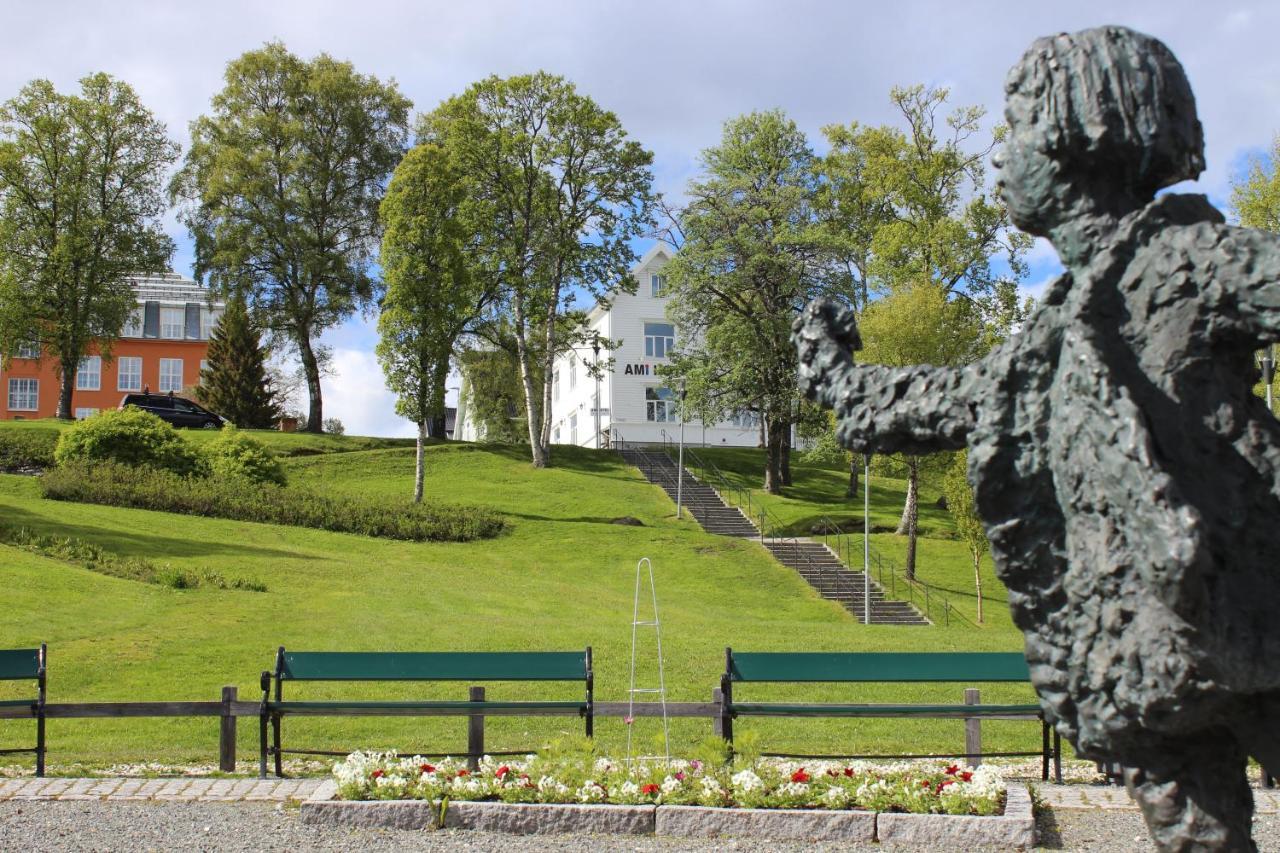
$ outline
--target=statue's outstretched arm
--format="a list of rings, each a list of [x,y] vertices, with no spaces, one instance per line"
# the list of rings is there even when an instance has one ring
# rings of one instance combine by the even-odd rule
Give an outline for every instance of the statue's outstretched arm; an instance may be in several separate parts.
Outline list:
[[[917,366],[902,368],[854,364],[850,352],[862,348],[853,313],[828,300],[817,300],[809,304],[793,326],[793,338],[799,352],[799,377],[801,389],[808,397],[833,408],[837,417],[837,437],[842,445],[859,452],[892,453],[896,452],[923,453],[963,448],[974,418],[964,383],[966,369]]]

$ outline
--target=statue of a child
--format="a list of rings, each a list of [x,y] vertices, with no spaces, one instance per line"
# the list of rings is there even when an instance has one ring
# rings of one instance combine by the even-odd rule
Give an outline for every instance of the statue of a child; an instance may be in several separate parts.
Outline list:
[[[854,366],[848,352],[860,345],[852,316],[826,301],[811,304],[795,326],[804,390],[837,410],[840,440],[853,450],[879,453],[969,448],[969,478],[1017,624],[1024,632],[1032,677],[1047,715],[1085,758],[1122,762],[1130,792],[1142,807],[1154,840],[1162,850],[1249,850],[1252,801],[1245,770],[1249,755],[1280,770],[1280,424],[1251,390],[1259,378],[1253,355],[1261,343],[1280,340],[1280,237],[1256,230],[1230,227],[1202,195],[1154,194],[1203,170],[1203,139],[1190,86],[1176,57],[1158,40],[1123,28],[1107,27],[1037,40],[1007,78],[1008,141],[998,161],[1000,190],[1015,225],[1052,241],[1066,267],[1023,328],[980,362],[963,368]]]

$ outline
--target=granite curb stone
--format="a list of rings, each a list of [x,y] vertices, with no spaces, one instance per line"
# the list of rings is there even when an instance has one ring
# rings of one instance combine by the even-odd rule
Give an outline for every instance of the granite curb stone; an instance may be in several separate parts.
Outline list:
[[[980,846],[992,846],[1026,849],[1033,847],[1036,840],[1035,822],[1029,793],[1023,785],[1009,784],[1007,788],[1005,814],[996,816],[961,816],[924,814],[878,813],[876,821],[877,839],[882,843],[957,849],[969,849]]]
[[[657,807],[655,831],[657,835],[687,837],[719,837],[762,838],[776,840],[799,840],[869,842],[875,839],[877,814],[869,811],[724,808],[695,806],[664,806]]]

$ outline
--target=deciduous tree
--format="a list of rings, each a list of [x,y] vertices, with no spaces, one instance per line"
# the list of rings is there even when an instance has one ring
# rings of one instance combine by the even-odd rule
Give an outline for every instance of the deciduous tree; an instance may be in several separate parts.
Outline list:
[[[786,464],[790,430],[799,402],[795,380],[796,354],[790,338],[791,322],[807,301],[822,291],[822,250],[812,243],[813,203],[816,190],[812,153],[802,131],[780,111],[747,114],[726,123],[720,144],[702,153],[703,176],[689,184],[689,202],[679,221],[685,242],[666,269],[672,296],[669,312],[681,331],[668,374],[685,382],[689,408],[722,416],[749,408],[761,412],[766,450],[765,490],[777,494],[789,478]]]
[[[22,343],[38,342],[43,355],[54,358],[60,381],[57,417],[71,418],[74,377],[91,340],[106,359],[136,304],[131,275],[167,271],[173,245],[162,229],[164,175],[179,154],[179,148],[128,84],[101,73],[83,78],[79,94],[60,94],[47,80],[35,80],[0,108],[0,361],[9,358]]]
[[[191,125],[192,145],[183,168],[171,184],[171,195],[186,202],[182,218],[195,237],[197,278],[207,277],[221,292],[243,291],[264,328],[297,350],[310,396],[306,430],[319,433],[323,420],[320,379],[323,356],[315,343],[321,332],[374,302],[380,286],[372,267],[379,233],[378,208],[387,179],[405,151],[410,103],[395,84],[357,73],[352,65],[322,54],[309,61],[293,56],[281,43],[272,43],[229,62],[224,87],[213,99],[210,112]]]
[[[448,149],[432,141],[414,147],[396,169],[380,210],[385,229],[380,260],[387,287],[378,324],[380,339],[376,350],[390,389],[397,395],[396,411],[418,425],[414,501],[422,499],[428,422],[444,413],[445,384],[458,339],[483,317],[493,298],[489,277],[476,268],[478,236],[481,230],[472,199],[474,190]]]
[[[958,531],[969,551],[973,561],[977,607],[977,623],[983,623],[983,599],[981,569],[981,558],[989,550],[989,543],[982,523],[976,511],[973,494],[967,478],[967,451],[954,454],[954,459],[947,469],[943,479],[943,489],[948,509],[954,520]]]
[[[543,468],[550,457],[550,425],[554,358],[573,342],[564,339],[564,318],[578,293],[604,300],[615,290],[634,291],[629,269],[636,257],[630,242],[651,227],[651,154],[628,138],[618,119],[562,78],[541,72],[509,78],[488,77],[422,118],[421,139],[437,142],[454,153],[473,186],[473,199],[486,209],[480,250],[490,260],[504,318],[516,345],[533,465]]]

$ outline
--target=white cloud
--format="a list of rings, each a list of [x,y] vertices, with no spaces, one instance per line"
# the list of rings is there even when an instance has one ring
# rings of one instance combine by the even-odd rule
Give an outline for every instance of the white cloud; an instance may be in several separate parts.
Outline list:
[[[347,434],[358,435],[410,437],[416,435],[416,428],[411,422],[397,415],[394,409],[395,397],[385,384],[382,371],[371,351],[361,349],[337,348],[332,352],[331,372],[321,380],[325,417],[335,417],[342,421]]]

